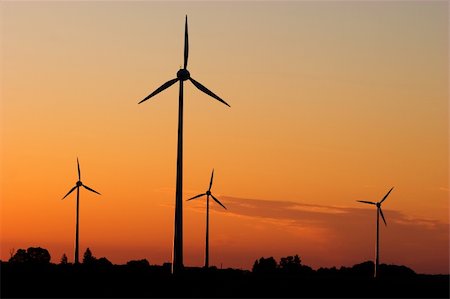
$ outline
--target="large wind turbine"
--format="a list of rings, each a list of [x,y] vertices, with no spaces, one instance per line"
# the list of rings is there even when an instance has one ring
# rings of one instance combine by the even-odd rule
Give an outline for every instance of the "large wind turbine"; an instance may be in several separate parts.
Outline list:
[[[172,273],[176,273],[183,268],[183,242],[182,219],[182,171],[183,129],[183,85],[185,80],[190,80],[198,89],[226,105],[229,106],[226,102],[190,76],[190,73],[187,69],[189,47],[188,40],[188,32],[187,17],[186,15],[185,24],[184,62],[184,67],[177,72],[177,77],[166,82],[149,95],[139,102],[139,104],[147,100],[176,83],[179,82],[179,102],[178,125],[177,159],[176,193],[175,210],[175,223],[173,248],[172,265]]]
[[[206,195],[207,196],[206,201],[207,199],[206,218],[206,236],[205,255],[205,268],[209,268],[209,197],[211,196],[213,199],[215,201],[225,209],[227,208],[211,193],[211,189],[213,181],[214,170],[213,168],[210,181],[209,188],[206,192],[195,196],[187,200],[187,201],[202,197]]]
[[[83,184],[81,181],[81,174],[79,162],[78,158],[77,157],[78,175],[78,180],[75,185],[62,199],[66,198],[66,197],[76,189],[77,191],[76,215],[76,231],[75,252],[75,264],[79,264],[79,189],[81,186],[90,191],[96,193],[100,195],[100,193]]]
[[[376,259],[374,275],[375,279],[379,274],[379,216],[381,215],[383,222],[387,225],[385,218],[381,209],[381,205],[386,199],[394,187],[392,187],[382,199],[382,200],[378,202],[362,201],[358,200],[358,202],[375,205],[377,208],[377,215],[376,236]]]

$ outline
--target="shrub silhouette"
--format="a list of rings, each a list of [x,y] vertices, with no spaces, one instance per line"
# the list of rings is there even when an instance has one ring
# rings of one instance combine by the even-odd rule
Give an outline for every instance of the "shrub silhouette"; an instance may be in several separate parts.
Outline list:
[[[324,268],[322,267],[317,270],[317,274],[321,276],[335,277],[335,276],[339,275],[339,270],[335,267],[334,266],[331,268]]]
[[[350,271],[351,275],[356,276],[366,277],[370,277],[374,275],[374,273],[375,265],[373,261],[368,261],[358,264],[356,264],[352,267]]]
[[[90,267],[96,267],[100,268],[109,267],[113,266],[112,262],[111,262],[105,257],[98,258],[94,257],[90,249],[88,248],[87,248],[83,256],[83,265]]]
[[[150,265],[147,259],[142,259],[140,260],[132,260],[127,262],[127,266],[134,268],[145,268],[150,266]]]
[[[98,267],[109,267],[113,265],[106,257],[102,257],[98,259],[95,259],[94,262]]]
[[[413,270],[405,266],[401,265],[393,265],[381,264],[379,270],[381,275],[386,276],[392,276],[396,277],[400,276],[404,277],[411,276],[415,276],[416,272]]]

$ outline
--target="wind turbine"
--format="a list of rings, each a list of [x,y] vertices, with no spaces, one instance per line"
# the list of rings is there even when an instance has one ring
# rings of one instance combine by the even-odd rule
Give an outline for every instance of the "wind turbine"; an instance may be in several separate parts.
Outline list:
[[[76,215],[76,229],[75,260],[75,264],[79,264],[79,189],[81,186],[90,191],[96,193],[100,195],[100,193],[83,184],[81,181],[81,174],[79,162],[78,158],[77,157],[78,175],[78,180],[75,185],[62,199],[66,198],[66,197],[76,189],[77,191]]]
[[[377,207],[377,215],[376,236],[376,259],[374,277],[377,278],[379,274],[379,216],[381,215],[383,221],[386,226],[387,226],[387,224],[381,208],[381,205],[386,199],[393,189],[395,187],[392,187],[382,199],[381,201],[374,203],[376,202],[366,201],[362,201],[358,200],[358,202],[374,205]]]
[[[215,201],[225,209],[227,208],[211,193],[211,189],[213,181],[214,170],[213,168],[210,181],[209,188],[206,192],[195,196],[187,200],[188,201],[198,198],[199,198],[206,195],[207,196],[206,221],[206,236],[205,255],[205,268],[209,268],[209,197],[211,196],[213,199]]]
[[[172,273],[176,273],[183,268],[183,252],[182,209],[182,172],[183,164],[182,160],[183,156],[182,152],[183,150],[183,91],[184,81],[189,80],[201,91],[214,98],[220,102],[230,107],[227,103],[200,83],[191,77],[190,73],[187,69],[189,48],[188,37],[188,31],[187,16],[186,14],[185,25],[184,60],[184,67],[177,72],[177,77],[166,82],[138,103],[139,104],[147,100],[176,83],[179,82],[179,102],[178,125],[177,159],[176,191],[175,210],[175,223],[173,248],[172,267]]]

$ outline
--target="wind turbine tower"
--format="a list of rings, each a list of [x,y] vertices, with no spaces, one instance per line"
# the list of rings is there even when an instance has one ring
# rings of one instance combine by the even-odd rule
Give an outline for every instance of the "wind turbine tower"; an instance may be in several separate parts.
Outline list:
[[[179,101],[178,124],[177,158],[176,192],[175,199],[175,221],[172,264],[172,273],[175,274],[183,268],[183,231],[182,210],[183,206],[182,197],[182,186],[183,164],[183,108],[184,82],[188,80],[198,89],[222,103],[229,106],[225,101],[197,81],[191,77],[190,73],[187,69],[189,49],[188,36],[188,31],[187,14],[186,16],[185,23],[184,56],[184,67],[177,72],[176,78],[169,80],[154,91],[138,103],[139,104],[147,100],[176,83],[179,82]]]
[[[227,208],[211,193],[212,182],[213,184],[214,168],[212,171],[209,187],[208,190],[204,193],[195,196],[187,200],[192,200],[206,195],[207,196],[206,201],[207,201],[206,218],[206,233],[205,252],[205,269],[209,268],[209,200],[210,196],[212,197],[214,201],[215,201],[225,209]]]
[[[381,205],[386,199],[393,189],[395,187],[392,187],[382,199],[382,200],[378,202],[362,201],[358,200],[358,202],[374,205],[377,207],[377,213],[376,234],[376,258],[374,276],[376,279],[379,275],[379,216],[381,215],[383,221],[386,226],[387,226],[387,224],[385,218],[381,209]]]
[[[75,264],[79,264],[79,188],[82,187],[92,192],[96,193],[100,195],[100,193],[85,185],[81,182],[81,175],[80,166],[78,158],[77,157],[78,176],[78,180],[75,185],[62,199],[66,198],[66,197],[76,189],[77,191],[76,213],[76,228],[75,249],[75,256],[74,260]]]

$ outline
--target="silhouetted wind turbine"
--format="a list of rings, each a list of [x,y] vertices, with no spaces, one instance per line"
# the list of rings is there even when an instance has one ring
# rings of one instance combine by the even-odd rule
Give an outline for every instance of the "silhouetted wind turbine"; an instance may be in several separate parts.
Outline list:
[[[206,192],[195,196],[187,200],[187,201],[202,197],[206,195],[207,197],[206,202],[207,200],[206,217],[206,236],[205,255],[205,268],[209,268],[209,197],[211,196],[213,199],[215,201],[225,209],[227,208],[211,193],[211,189],[213,181],[214,170],[213,168],[210,181],[209,188]]]
[[[172,263],[172,273],[176,273],[183,268],[183,242],[182,219],[182,172],[183,128],[183,85],[184,81],[189,80],[200,90],[224,104],[229,106],[227,103],[200,83],[192,78],[189,71],[187,70],[189,46],[188,41],[188,33],[187,16],[186,14],[185,25],[184,61],[184,67],[177,72],[177,78],[168,81],[162,85],[149,95],[139,102],[139,104],[147,100],[176,83],[179,82],[179,102],[178,125],[177,159],[176,193],[175,212],[175,220],[174,239]]]
[[[78,158],[77,157],[78,175],[78,180],[75,185],[62,199],[66,198],[66,197],[76,189],[77,191],[76,215],[76,231],[75,252],[75,264],[79,264],[79,189],[81,186],[90,191],[96,193],[100,195],[100,193],[83,184],[81,181],[81,174],[79,162]]]
[[[358,202],[375,205],[377,208],[377,215],[376,236],[376,259],[374,277],[378,277],[379,271],[379,219],[380,213],[382,218],[386,226],[387,224],[385,218],[381,209],[381,205],[386,199],[394,187],[392,187],[382,199],[382,200],[378,202],[362,201],[358,200]]]

